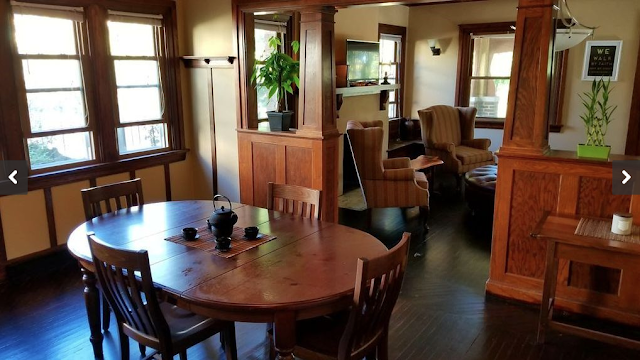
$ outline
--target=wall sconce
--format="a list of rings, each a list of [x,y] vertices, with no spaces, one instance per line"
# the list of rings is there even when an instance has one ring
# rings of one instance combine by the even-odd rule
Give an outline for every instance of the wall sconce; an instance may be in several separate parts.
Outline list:
[[[432,55],[435,56],[440,56],[441,52],[441,49],[437,46],[439,45],[437,39],[429,39],[428,42],[430,49],[431,47]]]

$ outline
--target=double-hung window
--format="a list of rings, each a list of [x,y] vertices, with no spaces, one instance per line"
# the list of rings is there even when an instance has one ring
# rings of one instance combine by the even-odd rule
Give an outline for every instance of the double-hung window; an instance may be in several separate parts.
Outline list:
[[[481,118],[496,119],[504,119],[506,115],[515,39],[515,33],[497,34],[480,35],[472,34],[472,46],[473,52],[469,88],[469,105],[478,109],[477,116]]]
[[[114,63],[117,94],[118,120],[117,129],[118,150],[121,155],[164,148],[168,146],[166,121],[161,64],[162,39],[163,39],[161,17],[151,16],[141,17],[134,14],[127,14],[111,12],[108,24],[111,55]]]
[[[507,22],[505,23],[470,24],[460,25],[460,48],[457,83],[456,106],[471,106],[477,108],[476,128],[489,128],[500,129],[504,127],[504,122],[507,115],[507,111],[515,42],[515,23]],[[551,99],[549,121],[551,131],[559,131],[561,127],[564,82],[566,72],[565,68],[568,51],[554,52],[552,79]]]
[[[26,101],[22,103],[22,125],[31,168],[35,170],[75,163],[89,162],[95,159],[93,123],[86,88],[86,39],[82,30],[83,14],[82,9],[45,7],[31,7],[14,5],[14,15],[15,35],[18,57],[23,75],[23,96]]]
[[[404,75],[404,56],[406,48],[406,28],[398,26],[383,24],[379,24],[378,29],[380,45],[380,79],[382,83],[386,77],[389,84],[397,84],[398,88],[389,92],[388,117],[391,119],[403,117]]]
[[[388,34],[380,34],[380,60],[381,64],[380,69],[380,79],[386,78],[389,84],[399,84],[400,64],[402,60],[402,40],[401,36]],[[400,110],[399,106],[400,100],[400,92],[395,90],[389,92],[389,97],[388,114],[389,118],[396,118],[400,117]]]
[[[131,7],[124,3],[98,0],[94,2],[70,0],[65,2],[68,6],[51,5],[43,3],[10,2],[13,20],[12,42],[16,92],[11,93],[19,107],[19,116],[0,120],[15,125],[19,122],[23,137],[24,152],[15,141],[10,145],[0,144],[0,150],[6,151],[11,145],[11,154],[18,154],[28,161],[32,174],[49,174],[57,171],[113,163],[139,157],[148,163],[149,155],[168,155],[157,159],[174,159],[170,150],[184,150],[184,139],[181,125],[177,55],[173,17],[175,13],[175,2],[169,1],[155,3],[145,7],[148,13],[126,12]]]

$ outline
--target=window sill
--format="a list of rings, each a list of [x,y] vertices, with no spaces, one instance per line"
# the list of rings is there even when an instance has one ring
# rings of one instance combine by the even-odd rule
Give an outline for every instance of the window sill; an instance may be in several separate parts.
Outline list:
[[[476,118],[475,129],[504,129],[504,119]],[[562,132],[563,126],[562,124],[551,124],[549,127],[549,131],[552,133],[558,133]]]
[[[28,179],[28,185],[29,191],[52,187],[109,175],[128,172],[141,169],[168,164],[185,160],[188,150],[173,150],[164,152],[123,159],[115,162],[95,164],[31,175]]]
[[[480,129],[504,129],[504,119],[499,119],[481,118],[477,118],[475,124],[475,128]]]

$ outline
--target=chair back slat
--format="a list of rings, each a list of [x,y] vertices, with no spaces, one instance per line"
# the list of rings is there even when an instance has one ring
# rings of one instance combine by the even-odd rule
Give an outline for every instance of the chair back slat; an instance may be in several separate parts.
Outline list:
[[[85,189],[81,191],[83,200],[86,222],[98,216],[118,210],[121,210],[125,208],[124,204],[127,208],[144,204],[141,179],[138,178],[133,180]],[[101,211],[104,205],[105,212]]]
[[[380,340],[387,335],[390,318],[400,292],[408,259],[409,242],[411,235],[404,232],[401,242],[384,255],[370,260],[362,258],[358,260],[354,299],[346,329],[340,341],[339,354],[341,359],[358,358],[365,356],[371,352]]]
[[[144,337],[146,340],[159,343],[171,341],[171,337],[169,327],[161,311],[157,293],[152,281],[148,255],[147,250],[132,251],[110,247],[99,240],[92,233],[88,236],[99,285],[118,319],[123,325],[123,330],[130,336]]]
[[[267,207],[268,209],[291,214],[303,217],[320,219],[321,209],[320,203],[321,199],[321,191],[304,187],[292,185],[277,184],[269,182],[268,187],[268,202]]]

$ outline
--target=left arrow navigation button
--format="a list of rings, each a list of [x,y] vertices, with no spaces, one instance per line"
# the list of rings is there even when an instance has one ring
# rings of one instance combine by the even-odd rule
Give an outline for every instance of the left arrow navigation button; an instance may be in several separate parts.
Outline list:
[[[8,160],[4,161],[0,161],[0,196],[5,195],[13,195],[26,194],[28,190],[28,167],[26,161],[13,161]]]
[[[16,178],[17,173],[18,175],[18,171],[14,169],[8,177],[9,180],[15,185],[19,184],[18,183],[18,180]]]

